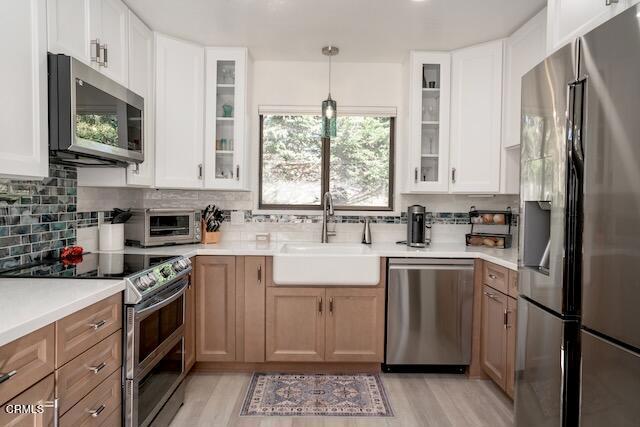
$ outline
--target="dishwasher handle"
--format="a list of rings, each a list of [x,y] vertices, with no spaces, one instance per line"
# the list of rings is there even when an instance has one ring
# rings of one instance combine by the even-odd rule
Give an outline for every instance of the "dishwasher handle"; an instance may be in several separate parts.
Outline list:
[[[445,264],[430,264],[426,265],[389,265],[389,271],[396,270],[419,270],[423,271],[436,270],[444,271],[442,270],[451,271],[451,270],[458,271],[472,271],[475,267],[472,265],[465,265],[455,264],[451,265]]]

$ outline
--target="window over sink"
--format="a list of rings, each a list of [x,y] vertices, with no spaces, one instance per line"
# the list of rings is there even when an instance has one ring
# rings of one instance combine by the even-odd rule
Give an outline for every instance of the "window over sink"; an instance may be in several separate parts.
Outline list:
[[[364,210],[387,211],[393,210],[394,128],[396,118],[384,115],[351,114],[338,116],[338,128],[337,137],[331,140],[320,137],[321,118],[314,114],[299,114],[276,113],[260,115],[260,169],[259,208],[264,209],[320,209],[322,205],[322,196],[327,190],[332,193],[335,210]]]

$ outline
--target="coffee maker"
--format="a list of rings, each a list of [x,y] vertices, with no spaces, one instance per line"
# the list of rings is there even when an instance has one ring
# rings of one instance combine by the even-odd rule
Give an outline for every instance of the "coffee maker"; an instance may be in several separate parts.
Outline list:
[[[414,205],[409,207],[408,206],[407,217],[408,222],[407,227],[407,246],[412,247],[426,247],[428,239],[427,240],[426,223],[426,207],[419,205]]]

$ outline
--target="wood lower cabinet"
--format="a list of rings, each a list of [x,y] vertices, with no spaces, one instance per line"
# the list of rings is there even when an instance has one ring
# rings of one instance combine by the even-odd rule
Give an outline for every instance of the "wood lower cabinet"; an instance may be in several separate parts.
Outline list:
[[[265,257],[256,257],[248,256],[244,258],[244,275],[243,286],[244,290],[243,319],[243,332],[242,336],[243,342],[244,358],[244,362],[259,363],[265,361],[265,319],[266,279],[267,275],[266,268],[266,261]]]
[[[21,427],[25,426],[40,427],[47,427],[56,425],[54,420],[57,414],[53,408],[47,407],[40,413],[14,413],[8,409],[13,407],[13,405],[43,405],[54,400],[54,376],[53,373],[4,404],[0,414],[0,425],[7,427]]]
[[[324,361],[325,335],[324,327],[325,293],[324,288],[289,288],[285,287],[277,288],[272,287],[267,290],[266,301],[266,361],[286,361],[307,362]]]
[[[507,298],[506,335],[506,377],[505,392],[512,398],[514,397],[515,381],[515,369],[516,347],[516,335],[517,303],[516,299],[510,297]]]
[[[517,298],[519,294],[518,289],[518,273],[517,271],[509,270],[508,277],[508,289],[507,293],[510,297]]]
[[[60,415],[64,413],[71,408],[81,399],[110,376],[114,372],[120,369],[122,353],[122,334],[118,331],[60,368],[56,370],[56,395],[60,400]]]
[[[487,286],[483,286],[482,307],[481,346],[481,365],[486,374],[502,388],[504,389],[506,384],[506,349],[507,341],[505,320],[507,311],[507,296]]]
[[[329,311],[326,316],[326,338],[325,361],[370,362],[382,362],[384,358],[384,289],[377,288],[359,289],[327,288],[325,293]]]
[[[187,372],[194,366],[196,359],[196,330],[195,326],[196,320],[196,305],[194,276],[192,275],[188,286],[185,293],[185,335],[184,339],[185,351],[185,371]]]
[[[56,369],[112,334],[122,328],[122,294],[119,293],[110,297],[66,317],[56,322]]]
[[[196,265],[195,281],[196,287],[196,360],[207,362],[230,362],[236,360],[236,256],[202,256],[197,258]]]
[[[516,338],[517,310],[517,272],[500,267],[484,261],[481,312],[480,345],[480,365],[485,373],[512,398],[514,397],[515,377]],[[491,283],[497,287],[490,286]]]
[[[507,268],[485,261],[483,264],[483,284],[489,286],[505,294],[508,294],[509,271]]]
[[[106,423],[110,416],[114,411],[120,414],[121,402],[121,371],[117,370],[98,386],[88,394],[60,418],[60,427],[76,427],[103,426],[120,425]]]
[[[54,349],[55,345],[54,332],[54,325],[51,324],[5,345],[0,348],[0,370],[5,379],[0,384],[0,403],[5,402],[27,389],[46,376],[54,372]]]
[[[320,361],[335,362],[379,362],[383,361],[384,337],[384,287],[368,288],[309,288],[271,287],[267,289],[266,308],[266,361],[275,361],[316,362]]]

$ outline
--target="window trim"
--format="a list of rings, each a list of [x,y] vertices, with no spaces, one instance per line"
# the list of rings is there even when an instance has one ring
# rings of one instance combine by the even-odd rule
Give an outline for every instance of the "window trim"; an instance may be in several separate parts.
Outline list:
[[[393,212],[394,208],[395,164],[395,128],[396,116],[387,116],[390,120],[389,151],[390,149],[389,164],[389,180],[388,205],[383,207],[381,206],[342,206],[334,205],[334,211],[342,211]],[[259,112],[259,157],[258,210],[312,210],[316,211],[322,209],[322,203],[314,205],[267,204],[262,202],[263,174],[263,135],[264,115],[267,113]],[[321,181],[320,201],[323,197],[330,185],[330,138],[322,138]],[[286,115],[302,115],[302,113],[286,113],[282,112],[277,114]]]

